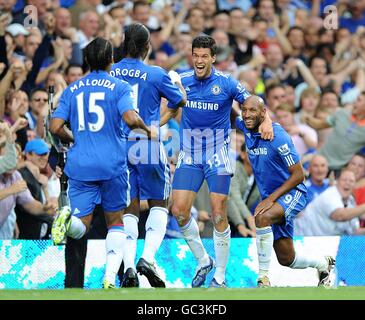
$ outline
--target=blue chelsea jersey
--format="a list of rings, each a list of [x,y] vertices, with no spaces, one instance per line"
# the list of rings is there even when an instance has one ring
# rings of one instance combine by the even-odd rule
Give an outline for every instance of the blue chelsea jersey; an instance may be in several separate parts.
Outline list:
[[[277,123],[273,123],[274,137],[272,141],[262,139],[259,133],[248,130],[244,125],[237,126],[244,131],[247,152],[251,163],[254,174],[262,199],[265,199],[284,183],[291,175],[287,168],[299,162],[300,158],[288,133]],[[308,192],[303,182],[294,187],[303,193]]]
[[[135,103],[134,107],[146,124],[148,126],[153,123],[159,127],[160,117],[160,109],[161,97],[166,98],[173,106],[177,106],[183,99],[183,96],[178,87],[173,84],[170,77],[165,70],[159,67],[147,65],[138,59],[130,58],[125,58],[113,65],[110,74],[119,79],[126,81],[131,85],[135,98]]]
[[[231,128],[230,116],[232,107],[233,99],[242,104],[251,94],[235,79],[231,75],[225,74],[213,68],[210,76],[201,80],[196,77],[193,70],[180,74],[182,83],[187,95],[187,102],[183,109],[180,130],[180,147],[182,150],[191,151],[190,148],[193,148],[197,141],[205,141],[202,144],[202,150],[217,146],[217,138],[222,132],[225,140],[228,138]],[[172,108],[174,107],[168,104],[168,107]]]
[[[133,95],[130,85],[111,76],[105,71],[95,71],[68,86],[64,91],[61,97],[57,108],[51,118],[60,118],[70,123],[74,139],[74,143],[68,153],[65,172],[72,179],[83,181],[94,181],[111,179],[117,176],[126,165],[126,140],[122,128],[122,123],[126,125],[122,118],[124,113],[129,110],[133,110]]]

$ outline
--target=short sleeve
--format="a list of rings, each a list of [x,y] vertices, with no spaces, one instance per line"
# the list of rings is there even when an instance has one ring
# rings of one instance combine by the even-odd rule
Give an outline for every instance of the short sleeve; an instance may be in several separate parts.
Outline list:
[[[270,143],[271,146],[274,150],[280,157],[283,161],[287,167],[289,167],[299,162],[300,160],[299,154],[296,150],[291,138],[290,137],[287,132],[283,129],[279,130],[278,129],[276,133],[275,131],[275,136],[274,140]]]
[[[68,100],[68,93],[67,95],[68,90],[65,90],[62,94],[58,103],[57,109],[53,112],[52,117],[53,118],[60,118],[66,121],[69,121],[70,116],[71,102],[69,98]]]
[[[231,76],[229,78],[229,84],[230,88],[231,96],[234,100],[242,104],[247,98],[251,96],[251,95],[242,84],[235,79]]]
[[[138,107],[137,106],[137,102],[131,86],[127,83],[126,82],[122,82],[118,86],[117,95],[118,93],[117,100],[117,107],[120,115],[123,116],[124,113],[129,110],[135,110],[134,106]]]

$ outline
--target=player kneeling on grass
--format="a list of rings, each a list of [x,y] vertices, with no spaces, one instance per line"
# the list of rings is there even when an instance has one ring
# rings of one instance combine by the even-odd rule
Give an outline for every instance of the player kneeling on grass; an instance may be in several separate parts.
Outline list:
[[[122,217],[129,202],[129,189],[127,163],[126,135],[123,131],[123,121],[131,128],[141,128],[147,132],[147,136],[151,138],[151,131],[135,111],[131,85],[110,76],[108,72],[113,62],[113,48],[111,43],[101,38],[96,38],[86,47],[84,52],[86,61],[90,68],[90,73],[86,76],[68,86],[61,96],[58,107],[52,116],[50,127],[51,132],[67,142],[75,142],[68,153],[65,172],[69,178],[69,187],[68,194],[70,199],[71,211],[66,207],[61,210],[54,222],[52,230],[52,236],[55,244],[61,243],[68,236],[66,244],[66,265],[72,263],[68,258],[71,245],[75,264],[83,264],[86,254],[86,239],[85,235],[90,226],[94,209],[96,205],[101,203],[104,211],[108,229],[106,240],[106,271],[103,285],[105,289],[115,287],[115,278],[120,267],[125,249],[126,236],[122,221]],[[64,124],[66,120],[70,122],[73,138],[64,129]]]
[[[257,235],[256,240],[259,265],[259,277],[257,283],[259,287],[270,287],[268,275],[272,249],[273,246],[278,259],[281,265],[296,269],[303,269],[309,267],[317,268],[319,273],[319,285],[328,285],[330,272],[335,263],[334,257],[326,256],[318,258],[301,255],[294,251],[293,240],[293,220],[299,212],[303,210],[306,204],[306,188],[304,184],[304,175],[302,166],[297,152],[289,135],[279,124],[273,123],[274,139],[270,141],[262,139],[257,130],[264,119],[266,111],[263,100],[255,95],[247,99],[242,106],[242,118],[238,117],[236,121],[237,127],[244,132],[247,150],[257,184],[259,188],[262,200],[256,208],[254,213]]]

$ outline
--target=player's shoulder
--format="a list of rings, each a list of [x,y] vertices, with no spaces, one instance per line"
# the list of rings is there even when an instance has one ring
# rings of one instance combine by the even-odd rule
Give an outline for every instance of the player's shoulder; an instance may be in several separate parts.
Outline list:
[[[279,147],[281,145],[291,142],[291,139],[289,135],[283,127],[279,124],[274,122],[272,125],[273,126],[274,138],[271,142],[271,145],[275,148]]]
[[[181,79],[190,79],[194,77],[194,71],[195,70],[191,69],[186,71],[180,72],[177,73],[179,74]]]
[[[218,78],[223,80],[223,81],[227,80],[231,80],[232,79],[232,75],[228,73],[225,73],[219,70],[215,69],[214,70],[214,76]]]

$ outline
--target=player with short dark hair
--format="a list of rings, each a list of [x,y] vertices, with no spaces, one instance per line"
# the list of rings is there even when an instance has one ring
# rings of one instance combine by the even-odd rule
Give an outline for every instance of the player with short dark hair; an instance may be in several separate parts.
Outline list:
[[[279,263],[294,269],[303,269],[309,267],[317,268],[319,273],[319,285],[327,285],[329,280],[329,274],[335,263],[334,258],[327,256],[319,258],[301,255],[293,249],[293,236],[294,220],[297,214],[305,208],[307,191],[304,182],[304,173],[299,156],[288,133],[278,123],[272,123],[275,138],[271,141],[263,140],[258,132],[259,126],[263,123],[265,116],[265,108],[263,100],[258,97],[249,97],[242,106],[242,118],[238,117],[236,121],[237,128],[244,132],[247,151],[252,166],[255,179],[261,195],[262,200],[255,209],[256,238],[259,267],[258,287],[270,287],[270,282],[268,276],[272,247],[274,247]]]
[[[132,128],[140,128],[146,131],[148,136],[151,136],[151,131],[135,111],[132,90],[129,84],[112,77],[108,73],[113,62],[113,48],[110,42],[101,38],[95,38],[84,50],[86,59],[91,71],[88,75],[73,83],[66,88],[61,97],[57,108],[52,117],[50,129],[53,134],[58,135],[64,142],[74,142],[68,153],[65,172],[68,177],[69,188],[68,192],[71,208],[65,207],[59,213],[53,224],[52,236],[55,244],[61,243],[68,236],[66,247],[69,239],[76,239],[77,245],[85,249],[80,249],[81,255],[86,255],[86,248],[79,243],[87,241],[85,235],[89,228],[95,206],[101,203],[104,210],[108,229],[106,240],[106,270],[103,284],[103,288],[111,288],[115,286],[115,279],[123,258],[125,241],[127,236],[122,223],[122,216],[129,203],[129,184],[128,180],[126,140],[123,130],[123,123]],[[63,128],[66,121],[70,122],[72,136]],[[83,263],[84,256],[77,263]]]
[[[165,287],[165,283],[158,274],[154,265],[155,255],[165,235],[168,218],[168,198],[171,190],[170,181],[170,170],[163,144],[158,141],[147,141],[145,135],[130,132],[128,142],[128,166],[130,174],[131,194],[131,205],[126,209],[126,213],[123,218],[125,230],[128,235],[128,249],[124,256],[124,268],[125,272],[122,287],[138,287],[138,279],[136,270],[141,274],[146,276],[152,287]],[[160,110],[161,98],[166,98],[176,107],[180,107],[186,104],[185,92],[175,72],[174,84],[167,72],[159,67],[147,65],[143,61],[148,53],[150,45],[150,32],[142,23],[133,23],[126,28],[122,52],[123,59],[112,66],[111,75],[128,82],[132,87],[135,97],[135,107],[141,117],[147,125],[154,125],[159,128],[160,122]],[[148,200],[150,211],[145,225],[146,233],[143,253],[136,266],[134,264],[138,234],[138,223],[140,207],[140,200]]]
[[[205,282],[207,274],[214,268],[214,261],[207,253],[202,243],[197,222],[190,216],[191,208],[197,193],[205,179],[208,183],[212,208],[212,218],[214,226],[213,236],[216,260],[216,268],[213,280],[210,285],[214,287],[225,287],[225,271],[229,256],[230,238],[230,228],[228,223],[226,208],[232,171],[229,155],[229,135],[231,128],[230,117],[233,99],[242,104],[250,95],[242,85],[230,75],[224,74],[216,70],[213,65],[216,59],[216,44],[213,38],[209,36],[198,36],[192,42],[192,56],[194,69],[181,74],[181,80],[187,94],[187,102],[182,111],[182,117],[180,129],[180,153],[173,181],[172,204],[172,212],[177,220],[183,235],[198,262],[198,266],[192,282],[192,287],[201,287]],[[172,116],[176,115],[177,109],[169,104],[168,112],[163,116],[162,125]],[[265,137],[271,137],[271,119],[268,124],[269,131],[265,133]]]

